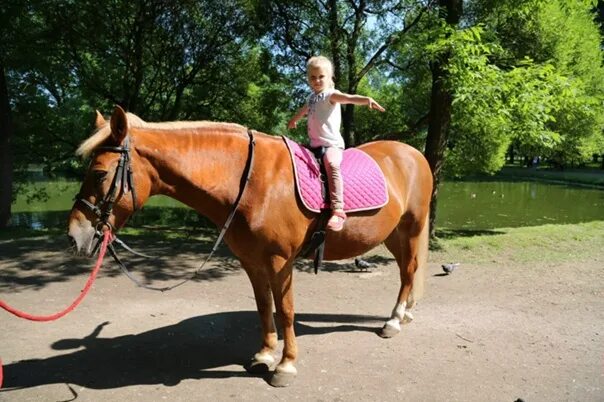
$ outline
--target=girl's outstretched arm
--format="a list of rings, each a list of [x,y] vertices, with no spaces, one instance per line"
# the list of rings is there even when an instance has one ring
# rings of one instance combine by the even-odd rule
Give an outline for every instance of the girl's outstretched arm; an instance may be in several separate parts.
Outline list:
[[[303,117],[307,114],[309,109],[308,104],[303,105],[298,111],[291,119],[288,124],[288,129],[293,129],[297,127],[297,122]]]
[[[333,103],[349,104],[362,105],[367,105],[371,109],[377,110],[383,112],[386,110],[373,99],[373,98],[360,95],[352,95],[336,91],[331,95],[330,100]]]

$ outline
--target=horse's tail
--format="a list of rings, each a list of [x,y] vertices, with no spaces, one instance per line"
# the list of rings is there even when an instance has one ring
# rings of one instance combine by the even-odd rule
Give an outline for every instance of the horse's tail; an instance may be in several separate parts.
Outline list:
[[[407,304],[410,308],[423,296],[425,285],[425,280],[428,263],[429,235],[429,211],[425,217],[419,237],[419,245],[417,255],[417,268],[414,277],[413,284]]]

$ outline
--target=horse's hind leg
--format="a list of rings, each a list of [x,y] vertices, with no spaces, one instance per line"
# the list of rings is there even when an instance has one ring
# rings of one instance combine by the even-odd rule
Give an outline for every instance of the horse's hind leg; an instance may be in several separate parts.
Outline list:
[[[278,339],[273,317],[273,302],[269,278],[263,269],[250,268],[253,266],[247,264],[243,264],[253,287],[257,309],[260,317],[262,334],[262,343],[260,351],[254,355],[251,361],[247,364],[246,368],[250,373],[259,374],[269,372],[275,361],[273,354],[277,347],[278,343]]]
[[[393,310],[390,318],[385,324],[380,333],[381,337],[391,337],[399,333],[401,329],[400,324],[411,321],[413,317],[407,310],[414,305],[413,288],[416,272],[421,265],[425,264],[422,247],[427,247],[427,222],[413,218],[411,215],[405,215],[397,227],[385,241],[385,245],[394,256],[399,267],[400,273],[401,284],[396,304]],[[416,278],[421,281],[422,278]]]

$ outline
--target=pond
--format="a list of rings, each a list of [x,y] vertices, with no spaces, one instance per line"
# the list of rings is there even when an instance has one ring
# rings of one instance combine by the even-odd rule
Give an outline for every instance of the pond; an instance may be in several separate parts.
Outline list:
[[[577,223],[604,219],[604,190],[577,187],[528,181],[520,182],[496,181],[453,181],[443,183],[440,190],[437,215],[437,226],[442,229],[459,230],[481,230],[505,227],[533,226],[551,223]],[[12,207],[13,213],[12,225],[38,229],[66,227],[67,215],[73,203],[73,198],[79,189],[79,183],[64,181],[28,182]],[[151,225],[163,225],[173,227],[205,225],[195,212],[176,201],[162,196],[150,198],[143,210],[135,214],[130,226]]]
[[[449,229],[481,230],[505,227],[535,226],[546,224],[568,224],[600,220],[604,220],[604,190],[558,184],[552,184],[529,181],[517,182],[501,181],[465,182],[445,182],[441,188],[437,208],[437,227]]]

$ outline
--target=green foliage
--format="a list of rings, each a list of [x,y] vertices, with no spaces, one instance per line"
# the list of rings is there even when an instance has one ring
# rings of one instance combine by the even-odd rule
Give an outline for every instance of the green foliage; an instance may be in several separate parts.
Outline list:
[[[529,157],[539,155],[550,159],[560,165],[584,163],[594,153],[604,152],[602,131],[604,127],[604,70],[602,64],[601,39],[597,25],[593,21],[593,1],[561,1],[518,0],[505,2],[475,2],[474,16],[485,23],[489,39],[499,45],[503,51],[492,62],[505,70],[515,93],[509,99],[513,124],[511,136],[519,152]]]
[[[456,30],[436,29],[435,40],[425,44],[429,59],[435,59],[444,54],[448,55],[447,71],[448,85],[453,97],[453,113],[447,153],[447,172],[453,176],[473,172],[495,173],[503,166],[507,149],[513,143],[517,151],[529,157],[540,155],[559,164],[580,163],[589,159],[593,153],[602,152],[604,77],[598,30],[593,21],[588,7],[582,3],[518,1],[514,2],[475,2],[474,17],[480,23]]]
[[[307,94],[303,68],[306,55],[323,53],[340,58],[340,90],[351,84],[358,92],[376,98],[388,111],[382,114],[356,107],[355,131],[358,143],[382,138],[402,140],[423,150],[429,116],[432,80],[431,65],[445,55],[449,58],[446,67],[453,105],[445,169],[454,176],[470,172],[495,172],[503,165],[505,153],[511,143],[520,155],[545,157],[562,165],[583,163],[594,153],[604,153],[604,76],[600,35],[592,13],[593,1],[547,0],[476,0],[464,2],[464,17],[459,29],[446,30],[436,9],[424,10],[425,1],[365,1],[362,15],[355,15],[361,2],[336,1],[337,19],[330,21],[330,2],[251,0],[187,0],[180,2],[61,0],[16,0],[0,5],[0,23],[12,27],[1,31],[0,53],[6,69],[16,134],[13,141],[16,166],[21,170],[29,164],[43,165],[47,172],[77,172],[81,162],[73,157],[73,150],[91,131],[94,108],[108,114],[116,103],[148,120],[203,119],[238,122],[271,134],[285,134],[285,124]],[[303,141],[305,136],[304,124],[286,134]],[[389,47],[363,72],[378,48],[387,42]],[[420,16],[411,29],[405,29]]]
[[[245,1],[190,0],[176,3],[150,2],[144,0],[103,2],[62,0],[49,3],[41,1],[13,2],[2,17],[17,19],[11,34],[0,46],[7,64],[9,87],[16,130],[14,144],[16,167],[23,170],[29,164],[43,165],[48,174],[58,171],[76,174],[82,163],[72,155],[79,143],[93,131],[92,120],[95,108],[107,114],[118,104],[150,121],[185,119],[235,121],[269,133],[285,125],[283,113],[286,83],[276,71],[270,53],[258,43],[256,34],[247,20]]]

